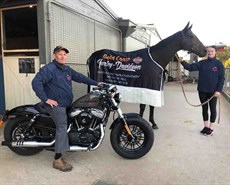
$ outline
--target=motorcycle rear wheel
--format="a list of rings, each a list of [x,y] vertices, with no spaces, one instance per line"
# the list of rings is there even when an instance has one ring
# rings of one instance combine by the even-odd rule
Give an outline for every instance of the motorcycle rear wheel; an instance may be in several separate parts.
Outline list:
[[[6,142],[17,142],[20,135],[23,131],[23,125],[27,125],[26,124],[29,120],[29,118],[21,117],[17,117],[19,118],[12,119],[8,121],[7,122],[4,129],[4,138]],[[19,155],[25,156],[29,156],[34,155],[42,151],[45,148],[35,147],[18,147],[8,146],[12,151]],[[35,134],[35,129],[31,129],[31,134]]]
[[[120,122],[115,125],[111,131],[110,137],[110,141],[112,146],[116,153],[125,158],[130,159],[137,159],[144,156],[145,155],[149,152],[152,147],[154,140],[154,134],[152,129],[150,125],[147,121],[140,117],[136,117],[134,118],[128,118],[126,121],[134,138],[131,138],[126,131],[123,123]]]

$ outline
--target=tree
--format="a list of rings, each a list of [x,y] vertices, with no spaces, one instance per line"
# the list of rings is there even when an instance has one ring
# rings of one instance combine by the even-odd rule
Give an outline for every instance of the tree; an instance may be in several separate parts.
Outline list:
[[[224,62],[224,66],[226,67],[230,67],[230,58]]]
[[[219,51],[217,53],[217,59],[218,59],[223,62],[224,65],[225,63],[230,57],[230,46],[227,46],[223,49],[225,50]]]

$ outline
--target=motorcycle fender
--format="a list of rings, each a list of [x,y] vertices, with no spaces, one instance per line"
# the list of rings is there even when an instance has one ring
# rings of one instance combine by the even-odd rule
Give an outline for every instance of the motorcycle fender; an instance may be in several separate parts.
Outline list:
[[[22,105],[24,106],[19,106],[14,108],[10,110],[7,110],[4,116],[3,117],[3,121],[6,121],[6,119],[10,119],[14,118],[18,116],[28,116],[40,113],[34,108],[34,105]]]
[[[123,114],[126,120],[130,119],[131,118],[136,118],[140,117],[140,114],[136,113],[125,113]],[[110,127],[111,130],[117,123],[118,125],[118,122],[122,122],[120,123],[124,122],[119,118],[118,118],[114,120]]]

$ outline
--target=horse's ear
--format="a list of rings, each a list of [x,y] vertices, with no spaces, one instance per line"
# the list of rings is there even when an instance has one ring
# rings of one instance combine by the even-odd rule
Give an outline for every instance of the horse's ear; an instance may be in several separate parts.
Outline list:
[[[190,29],[190,31],[192,27],[193,25],[193,24],[187,29]]]
[[[184,31],[188,30],[189,29],[189,25],[190,23],[189,21],[183,30]]]

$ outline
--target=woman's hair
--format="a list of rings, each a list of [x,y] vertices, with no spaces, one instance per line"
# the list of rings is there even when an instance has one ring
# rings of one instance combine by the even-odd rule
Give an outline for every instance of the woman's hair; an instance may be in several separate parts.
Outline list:
[[[215,50],[217,53],[217,47],[214,45],[207,47],[210,48],[216,49]]]

